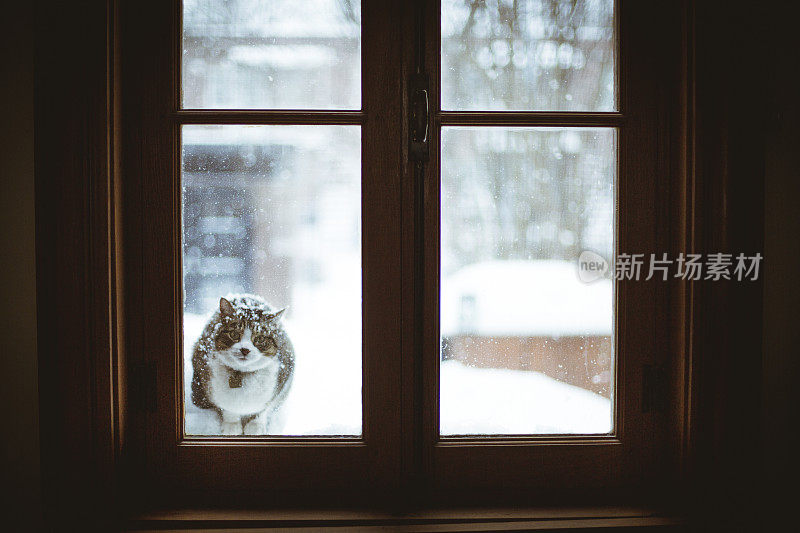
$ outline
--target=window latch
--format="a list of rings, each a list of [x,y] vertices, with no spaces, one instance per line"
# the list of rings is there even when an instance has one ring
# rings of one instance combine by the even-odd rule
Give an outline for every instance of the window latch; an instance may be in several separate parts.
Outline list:
[[[410,122],[409,126],[410,136],[409,154],[412,161],[418,161],[423,162],[429,160],[429,102],[427,80],[426,75],[418,74],[412,80],[410,94]]]

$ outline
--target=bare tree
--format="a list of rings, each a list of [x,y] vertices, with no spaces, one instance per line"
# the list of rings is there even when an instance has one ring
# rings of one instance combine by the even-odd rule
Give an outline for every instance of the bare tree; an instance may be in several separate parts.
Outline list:
[[[609,0],[452,0],[455,9],[464,11],[463,25],[443,36],[444,90],[443,102],[457,109],[580,111],[609,110],[613,105],[613,6]],[[613,171],[607,136],[595,136],[588,132],[528,132],[511,130],[502,132],[506,139],[500,143],[486,142],[486,135],[473,134],[471,147],[473,162],[464,161],[452,165],[478,165],[478,171],[460,173],[473,176],[468,184],[459,179],[445,181],[445,197],[473,196],[463,199],[463,208],[446,210],[453,218],[445,223],[474,232],[476,221],[488,235],[466,241],[457,230],[449,244],[465,263],[489,257],[508,259],[525,258],[573,258],[586,246],[584,240],[598,196],[610,197],[611,191],[597,175]],[[482,194],[489,202],[477,200],[475,196]]]

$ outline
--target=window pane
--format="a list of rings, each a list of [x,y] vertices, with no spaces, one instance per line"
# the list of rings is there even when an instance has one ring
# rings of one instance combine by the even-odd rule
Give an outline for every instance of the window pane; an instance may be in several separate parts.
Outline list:
[[[360,109],[360,0],[185,0],[183,4],[182,104],[184,108],[233,108]]]
[[[612,432],[613,358],[613,281],[606,277],[585,284],[578,277],[578,256],[587,249],[609,259],[613,249],[615,152],[616,130],[609,128],[483,128],[447,127],[442,130],[440,432],[444,435],[552,434],[600,434]]]
[[[185,433],[191,435],[243,434],[324,435],[361,435],[361,319],[360,128],[356,126],[183,126],[182,191],[183,216]],[[230,301],[233,312],[221,301],[223,297]],[[246,299],[236,294],[257,295]]]
[[[442,0],[442,56],[441,61],[442,109],[453,110],[611,111],[615,109],[615,54],[613,14],[614,0]]]

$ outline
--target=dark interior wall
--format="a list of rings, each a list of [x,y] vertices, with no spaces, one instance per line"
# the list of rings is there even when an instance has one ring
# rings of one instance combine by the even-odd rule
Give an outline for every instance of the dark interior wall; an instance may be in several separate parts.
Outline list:
[[[1,501],[10,508],[3,515],[3,527],[17,522],[20,526],[17,530],[35,530],[39,515],[39,492],[40,488],[39,459],[36,330],[36,301],[34,239],[35,230],[34,217],[34,59],[33,2],[6,2],[3,7],[4,28],[0,35],[0,118],[0,235],[2,239],[0,258],[0,314],[4,340],[0,352],[0,405],[3,411],[0,421],[0,450],[2,454],[2,481],[7,489]]]
[[[798,416],[796,392],[800,351],[799,311],[800,281],[794,273],[800,259],[800,219],[796,209],[800,195],[798,135],[798,98],[800,87],[795,73],[800,60],[796,45],[798,8],[790,3],[752,3],[709,0],[696,2],[696,57],[699,199],[712,208],[706,215],[709,233],[709,251],[752,254],[760,249],[764,257],[759,282],[706,286],[712,306],[699,324],[708,334],[708,342],[698,354],[699,364],[697,397],[701,413],[694,426],[698,435],[695,470],[699,473],[699,486],[692,494],[696,511],[703,514],[706,527],[724,525],[730,530],[780,530],[777,523],[786,519],[796,506],[785,486],[796,483],[796,441],[789,436],[797,432]]]
[[[771,47],[769,84],[770,90],[766,104],[771,113],[765,141],[764,283],[762,384],[763,388],[761,425],[763,482],[769,487],[789,486],[798,480],[798,449],[796,435],[800,426],[800,404],[797,379],[800,375],[800,208],[800,83],[796,72],[800,62],[800,51],[797,46],[796,22],[800,16],[800,9],[795,5],[790,13],[782,10],[770,19]],[[773,516],[786,516],[796,512],[796,491],[774,489],[767,503],[767,511]]]

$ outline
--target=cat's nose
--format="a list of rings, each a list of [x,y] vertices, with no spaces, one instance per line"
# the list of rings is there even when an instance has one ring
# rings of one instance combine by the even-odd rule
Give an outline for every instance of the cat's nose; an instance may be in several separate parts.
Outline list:
[[[246,356],[250,351],[248,348],[241,348],[240,350],[242,354]]]

